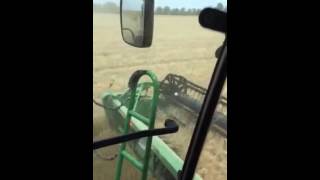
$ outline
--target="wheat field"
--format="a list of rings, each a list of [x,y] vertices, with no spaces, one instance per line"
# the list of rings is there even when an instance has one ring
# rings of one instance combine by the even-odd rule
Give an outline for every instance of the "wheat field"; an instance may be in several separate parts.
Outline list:
[[[211,76],[216,62],[214,55],[215,51],[222,43],[224,38],[223,34],[207,30],[203,28],[199,25],[197,16],[179,16],[159,15],[155,16],[154,23],[154,32],[153,43],[150,48],[135,48],[130,46],[123,42],[120,29],[120,19],[119,14],[114,14],[94,13],[93,26],[93,68],[93,98],[100,100],[103,93],[107,91],[117,92],[116,91],[127,89],[128,80],[132,73],[139,69],[153,70],[160,81],[169,73],[172,73],[184,76],[195,83],[207,88]],[[225,141],[213,134],[209,134],[196,171],[206,180],[212,179],[219,180],[226,180],[226,148]],[[94,180],[110,180],[114,178],[115,168],[115,161],[102,161],[94,156],[93,175]],[[105,137],[111,137],[117,135],[115,132],[111,131],[105,121],[104,111],[97,106],[93,106],[94,136]],[[126,171],[123,174],[123,179],[139,179],[139,173],[125,164]],[[107,156],[117,154],[118,146],[114,146],[109,148],[104,149],[102,153]],[[186,139],[190,139],[191,134],[186,134]],[[223,93],[226,97],[227,88],[225,88]],[[187,148],[189,142],[185,142],[186,145],[182,148]]]

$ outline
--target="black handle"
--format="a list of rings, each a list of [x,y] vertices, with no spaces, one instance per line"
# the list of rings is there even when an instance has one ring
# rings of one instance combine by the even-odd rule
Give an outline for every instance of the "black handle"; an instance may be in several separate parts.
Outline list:
[[[125,142],[132,140],[141,138],[146,137],[161,135],[173,133],[177,132],[179,128],[175,121],[169,119],[165,121],[165,128],[155,129],[141,131],[134,133],[129,134],[115,137],[107,139],[94,141],[93,144],[93,150],[94,150],[108,146]]]

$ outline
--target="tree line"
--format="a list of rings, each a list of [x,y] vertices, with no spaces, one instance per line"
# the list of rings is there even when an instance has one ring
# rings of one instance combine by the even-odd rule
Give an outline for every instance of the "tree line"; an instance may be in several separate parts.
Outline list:
[[[168,6],[164,6],[166,7],[156,7],[154,13],[157,15],[197,15],[200,13],[201,9],[191,8],[188,9],[184,8],[171,8]],[[120,9],[118,5],[115,3],[111,2],[107,2],[104,4],[93,4],[93,10],[94,12],[103,13],[119,13]],[[218,9],[223,11],[227,11],[227,7],[224,7],[222,3],[218,3],[216,7]]]
[[[95,4],[94,2],[93,7],[93,11],[99,13],[118,13],[120,12],[120,8],[119,7],[116,3],[111,2],[107,2],[104,4]]]

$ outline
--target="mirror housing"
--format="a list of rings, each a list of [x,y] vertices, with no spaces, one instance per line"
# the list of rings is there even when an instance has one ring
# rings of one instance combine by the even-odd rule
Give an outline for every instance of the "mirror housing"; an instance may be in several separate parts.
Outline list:
[[[152,43],[153,35],[154,8],[154,0],[121,0],[120,5],[120,12],[121,32],[123,40],[128,44],[132,46],[141,48],[150,47]]]

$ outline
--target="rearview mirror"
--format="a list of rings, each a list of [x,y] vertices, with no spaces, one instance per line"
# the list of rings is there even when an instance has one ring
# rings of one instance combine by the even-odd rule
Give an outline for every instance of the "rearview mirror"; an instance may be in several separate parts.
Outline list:
[[[121,30],[123,39],[126,43],[135,47],[150,47],[152,43],[153,31],[154,9],[154,0],[121,0],[120,7]]]

